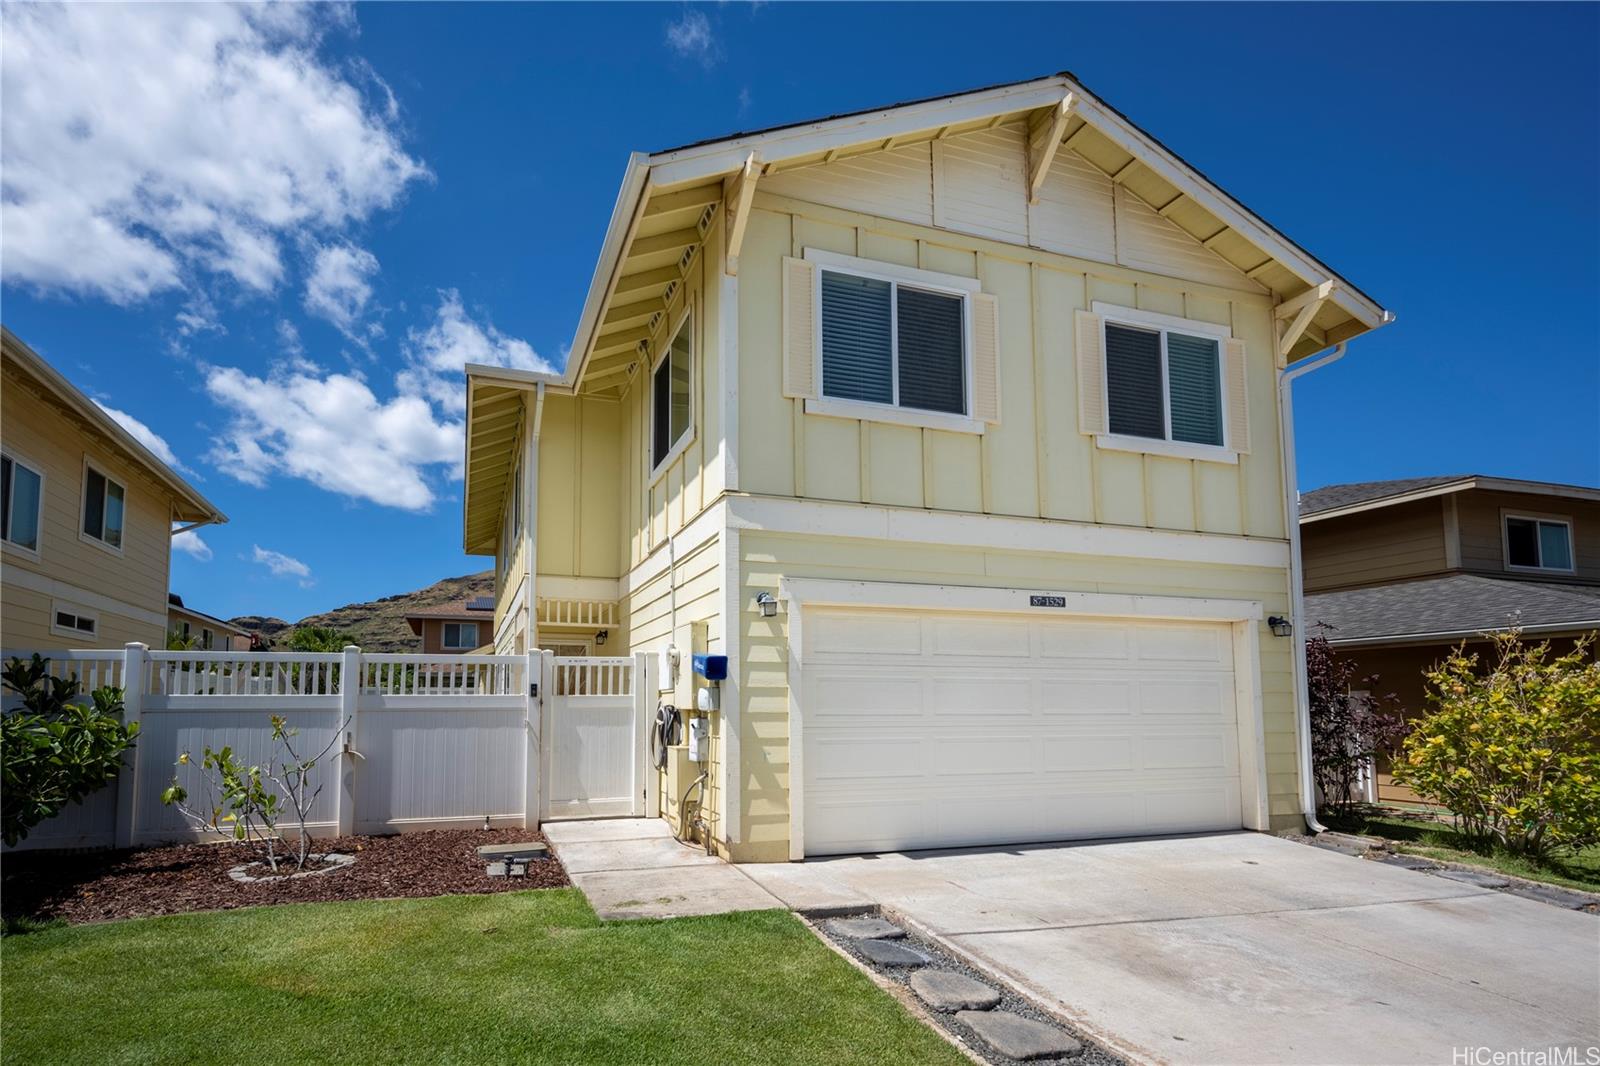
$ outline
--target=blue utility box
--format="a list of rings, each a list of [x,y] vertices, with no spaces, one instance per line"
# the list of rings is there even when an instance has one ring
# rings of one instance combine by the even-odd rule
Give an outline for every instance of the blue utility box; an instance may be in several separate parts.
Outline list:
[[[693,656],[692,661],[693,673],[709,681],[720,681],[727,679],[727,657],[723,655],[712,655],[698,654]]]

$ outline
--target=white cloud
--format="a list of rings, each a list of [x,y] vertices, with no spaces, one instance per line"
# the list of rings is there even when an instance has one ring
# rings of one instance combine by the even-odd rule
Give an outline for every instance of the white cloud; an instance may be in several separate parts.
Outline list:
[[[258,545],[253,545],[252,562],[266,566],[273,576],[297,578],[301,587],[308,588],[314,584],[309,567],[299,560],[280,552],[262,548]]]
[[[191,288],[206,274],[227,278],[250,290],[272,290],[285,273],[279,243],[283,236],[335,232],[397,202],[410,182],[427,176],[426,168],[402,149],[392,94],[373,73],[330,63],[318,51],[324,34],[353,25],[353,12],[341,5],[0,4],[0,90],[6,102],[0,127],[0,222],[5,232],[5,281],[132,303],[160,290]]]
[[[366,310],[373,293],[371,281],[378,271],[378,261],[372,253],[345,242],[322,247],[316,251],[311,272],[307,280],[304,306],[308,312],[326,319],[348,337],[364,343],[364,339],[356,331],[357,322]]]
[[[410,365],[398,376],[397,383],[402,393],[425,397],[448,413],[457,415],[465,411],[464,367],[467,362],[546,372],[556,369],[525,341],[503,334],[491,324],[479,324],[468,315],[457,290],[441,290],[441,302],[434,321],[424,330],[411,329],[407,336],[406,352]]]
[[[180,551],[190,555],[200,562],[209,562],[213,557],[213,552],[196,531],[190,530],[174,534],[171,539],[171,546],[174,551]]]
[[[231,413],[230,423],[215,443],[212,460],[226,473],[252,486],[263,487],[272,474],[299,477],[331,492],[405,510],[420,511],[430,508],[435,497],[424,474],[438,467],[449,477],[459,478],[463,449],[463,423],[440,419],[421,396],[402,394],[384,402],[358,377],[335,373],[326,375],[303,365],[281,368],[261,379],[236,368],[213,367],[207,370],[206,389],[211,398]]]
[[[678,20],[667,25],[664,38],[670,48],[684,58],[694,59],[709,68],[720,58],[720,48],[713,33],[709,18],[703,11],[686,8]]]
[[[112,419],[165,464],[176,469],[182,469],[182,465],[168,443],[143,422],[129,414],[96,400],[96,404]]]

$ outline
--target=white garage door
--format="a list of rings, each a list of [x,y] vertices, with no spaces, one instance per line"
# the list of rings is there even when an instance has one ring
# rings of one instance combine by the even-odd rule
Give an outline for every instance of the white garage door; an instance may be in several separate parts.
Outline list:
[[[806,609],[802,690],[804,851],[810,855],[1228,829],[1242,826],[1231,629],[1225,624],[892,611]]]

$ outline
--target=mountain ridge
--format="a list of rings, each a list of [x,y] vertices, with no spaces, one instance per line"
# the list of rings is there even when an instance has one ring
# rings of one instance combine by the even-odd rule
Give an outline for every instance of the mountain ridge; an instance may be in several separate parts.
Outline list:
[[[420,638],[413,634],[404,616],[418,610],[460,600],[494,595],[494,572],[490,570],[440,580],[423,588],[364,602],[352,603],[290,622],[274,616],[244,615],[228,619],[230,623],[258,634],[271,645],[284,645],[295,628],[305,627],[329,627],[352,634],[357,645],[371,652],[407,652],[420,650]]]

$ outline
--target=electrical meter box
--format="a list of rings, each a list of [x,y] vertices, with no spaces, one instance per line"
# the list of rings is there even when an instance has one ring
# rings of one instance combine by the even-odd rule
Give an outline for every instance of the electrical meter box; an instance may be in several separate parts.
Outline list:
[[[702,716],[694,716],[688,720],[687,756],[690,761],[698,763],[704,761],[709,756],[709,738],[710,734],[708,719]]]
[[[728,670],[727,657],[722,655],[695,654],[692,659],[693,673],[709,681],[721,681],[726,679]]]

